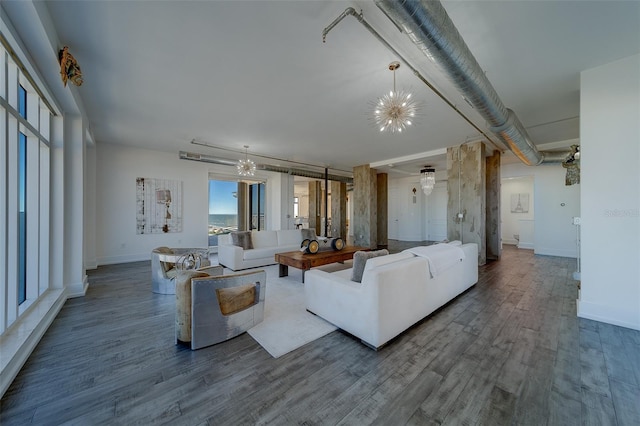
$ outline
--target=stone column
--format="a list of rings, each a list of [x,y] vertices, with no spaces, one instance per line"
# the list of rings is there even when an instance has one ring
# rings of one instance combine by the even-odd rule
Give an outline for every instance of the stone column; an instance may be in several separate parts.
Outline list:
[[[369,165],[354,166],[353,214],[354,245],[359,246],[363,246],[373,249],[377,248],[377,174],[375,169],[371,169]]]
[[[309,228],[314,229],[317,235],[322,235],[323,230],[322,229],[321,216],[322,218],[322,190],[320,181],[309,181]]]
[[[238,231],[244,231],[249,230],[249,218],[250,218],[248,194],[248,184],[243,182],[238,182],[237,195],[238,217]]]
[[[485,202],[486,192],[486,173],[485,146],[481,141],[447,149],[447,171],[448,177],[447,188],[449,196],[447,208],[447,234],[449,240],[460,240],[464,243],[474,242],[478,244],[479,254],[479,266],[486,263],[486,206]]]
[[[380,248],[388,248],[388,173],[379,173],[377,176],[377,246]]]
[[[347,239],[347,231],[346,220],[347,206],[346,183],[334,181],[331,181],[331,224],[330,237],[341,237],[346,243]]]
[[[487,260],[499,260],[501,255],[501,211],[500,207],[501,203],[501,184],[500,161],[501,155],[500,151],[494,151],[493,155],[486,158],[486,245],[486,254]]]

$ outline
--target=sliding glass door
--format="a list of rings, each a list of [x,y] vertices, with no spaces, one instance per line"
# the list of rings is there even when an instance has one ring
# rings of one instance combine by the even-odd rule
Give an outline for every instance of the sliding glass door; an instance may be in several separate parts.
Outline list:
[[[251,212],[250,229],[261,230],[265,230],[265,184],[262,183],[249,184],[249,197],[250,207],[249,211]]]

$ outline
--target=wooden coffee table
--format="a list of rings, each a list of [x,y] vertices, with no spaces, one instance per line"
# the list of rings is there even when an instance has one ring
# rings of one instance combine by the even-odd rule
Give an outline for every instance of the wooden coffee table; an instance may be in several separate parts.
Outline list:
[[[290,266],[302,270],[302,282],[304,283],[305,272],[313,267],[315,267],[337,262],[342,262],[353,258],[355,251],[369,251],[370,249],[366,247],[350,246],[346,246],[341,250],[337,251],[331,250],[321,251],[315,254],[305,253],[301,251],[295,251],[275,254],[275,260],[279,265],[279,277],[288,276],[288,267]]]

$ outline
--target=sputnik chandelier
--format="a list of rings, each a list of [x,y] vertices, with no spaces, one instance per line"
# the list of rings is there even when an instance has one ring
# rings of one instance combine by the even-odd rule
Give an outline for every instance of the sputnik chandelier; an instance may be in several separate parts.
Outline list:
[[[238,174],[241,176],[254,176],[256,169],[256,164],[252,160],[248,159],[248,155],[247,151],[249,147],[248,145],[244,145],[245,151],[245,158],[238,161],[237,168]]]
[[[435,178],[435,169],[430,166],[425,166],[425,168],[420,171],[421,175],[420,181],[421,187],[423,191],[426,196],[430,195],[436,183]]]
[[[411,98],[412,94],[408,92],[396,90],[396,82],[395,71],[400,67],[400,63],[396,61],[389,64],[388,69],[393,72],[393,90],[378,99],[375,106],[374,117],[375,122],[381,132],[387,131],[392,133],[401,132],[411,125],[417,111],[418,104]]]

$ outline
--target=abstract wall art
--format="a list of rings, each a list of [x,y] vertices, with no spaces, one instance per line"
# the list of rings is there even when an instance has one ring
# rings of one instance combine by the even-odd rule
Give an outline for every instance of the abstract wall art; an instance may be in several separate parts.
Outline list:
[[[182,232],[182,181],[174,180],[151,178],[137,177],[136,182],[136,234],[142,234],[165,233],[174,232]]]

